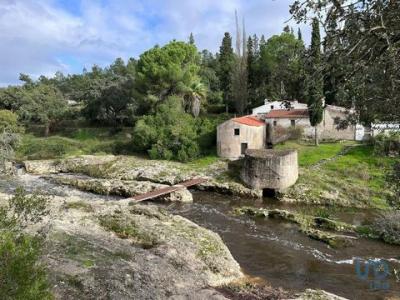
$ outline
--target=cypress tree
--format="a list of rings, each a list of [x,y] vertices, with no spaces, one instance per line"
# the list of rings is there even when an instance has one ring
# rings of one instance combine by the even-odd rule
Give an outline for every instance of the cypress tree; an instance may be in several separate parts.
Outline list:
[[[298,28],[298,30],[297,34],[298,40],[302,40],[302,33],[300,28]]]
[[[307,98],[309,114],[310,123],[315,129],[315,145],[318,146],[318,132],[317,128],[318,124],[322,122],[323,116],[323,77],[321,73],[321,44],[319,26],[318,20],[314,17],[312,24],[312,36],[310,50],[310,65],[308,77],[308,93]]]
[[[220,82],[221,89],[223,93],[223,99],[226,106],[227,110],[231,104],[231,95],[232,75],[234,64],[234,55],[232,45],[232,38],[228,32],[226,32],[223,39],[220,47],[219,58],[219,64],[218,75]]]
[[[195,41],[194,38],[193,33],[190,33],[189,40],[189,44],[194,45],[195,45]]]

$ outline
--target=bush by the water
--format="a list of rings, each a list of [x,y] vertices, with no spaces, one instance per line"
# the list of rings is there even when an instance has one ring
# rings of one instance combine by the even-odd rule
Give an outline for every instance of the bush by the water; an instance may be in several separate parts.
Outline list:
[[[192,160],[209,151],[214,148],[215,143],[216,125],[215,123],[206,118],[195,118],[183,111],[180,98],[176,97],[169,97],[164,104],[159,105],[155,114],[151,115],[145,116],[138,121],[133,132],[133,143],[135,148],[139,151],[147,151],[150,157],[154,159],[178,160],[183,162]]]
[[[400,155],[400,132],[391,132],[389,133],[384,133],[380,134],[373,139],[374,150],[376,154],[385,155]]]
[[[400,245],[400,211],[395,211],[393,212],[386,213],[376,220],[373,228],[376,234],[387,243],[396,244]]]

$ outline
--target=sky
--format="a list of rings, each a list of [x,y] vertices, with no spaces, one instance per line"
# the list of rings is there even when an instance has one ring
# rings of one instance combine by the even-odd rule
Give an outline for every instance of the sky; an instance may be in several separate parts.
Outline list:
[[[0,87],[18,83],[19,73],[26,73],[36,79],[39,75],[53,76],[57,70],[66,74],[81,73],[84,68],[90,69],[93,63],[103,67],[112,63],[118,56],[126,60],[130,57],[138,58],[141,53],[157,44],[162,45],[173,39],[186,41],[192,31],[199,50],[207,49],[213,52],[218,52],[224,32],[235,33],[235,10],[238,11],[239,18],[245,18],[246,34],[264,34],[266,38],[280,33],[285,25],[294,26],[295,32],[299,26],[307,44],[310,38],[310,29],[304,24],[299,25],[292,21],[284,23],[290,19],[289,6],[294,0],[0,0]]]

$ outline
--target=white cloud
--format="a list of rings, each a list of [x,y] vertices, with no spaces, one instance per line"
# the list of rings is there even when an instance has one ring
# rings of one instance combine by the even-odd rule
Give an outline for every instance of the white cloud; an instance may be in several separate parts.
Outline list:
[[[246,0],[205,0],[199,1],[163,0],[104,0],[100,1],[74,0],[80,6],[75,8],[75,15],[63,8],[62,2],[71,0],[0,0],[0,85],[17,82],[20,71],[35,76],[42,74],[50,75],[59,70],[63,72],[78,72],[84,67],[89,68],[92,64],[107,65],[117,57],[136,57],[145,50],[157,44],[166,44],[170,39],[186,40],[192,31],[199,49],[206,48],[214,52],[219,48],[224,32],[234,32],[234,10],[238,10],[239,15],[245,17],[247,33],[269,36],[279,33],[285,25],[284,22],[289,18],[288,7],[292,0]],[[310,34],[306,31],[305,36]]]

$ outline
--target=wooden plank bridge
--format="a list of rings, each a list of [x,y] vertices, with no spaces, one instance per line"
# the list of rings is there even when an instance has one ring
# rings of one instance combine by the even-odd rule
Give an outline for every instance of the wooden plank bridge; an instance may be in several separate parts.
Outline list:
[[[171,186],[154,190],[153,191],[142,194],[129,198],[130,199],[136,202],[139,202],[156,198],[177,191],[181,189],[186,188],[200,184],[207,181],[207,179],[203,178],[196,178]]]

